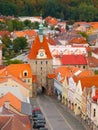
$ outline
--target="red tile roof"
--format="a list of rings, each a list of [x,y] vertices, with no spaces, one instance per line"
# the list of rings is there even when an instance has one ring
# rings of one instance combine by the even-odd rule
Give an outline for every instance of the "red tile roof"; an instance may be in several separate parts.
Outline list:
[[[98,75],[93,75],[95,76],[86,76],[80,77],[81,76],[74,77],[76,76],[73,77],[76,83],[77,82],[80,80],[82,85],[82,89],[84,89],[84,87],[89,87],[96,86],[98,89]]]
[[[51,25],[57,25],[58,23],[57,19],[50,16],[49,16],[45,18],[46,22]]]
[[[69,42],[71,45],[72,43],[79,44],[87,44],[87,42],[85,38],[72,38]]]
[[[2,36],[2,37],[10,35],[10,32],[6,30],[4,31],[0,31],[0,36]]]
[[[90,22],[90,24],[94,29],[98,29],[98,22]]]
[[[51,38],[49,37],[47,41],[48,41],[50,45],[56,45],[55,41]]]
[[[11,116],[0,116],[0,130],[1,130],[4,125],[9,121],[10,117]]]
[[[53,18],[49,20],[48,23],[52,25],[57,25],[58,23],[57,19],[55,18]]]
[[[61,58],[62,65],[87,65],[86,57],[83,55],[63,55]]]
[[[20,112],[21,112],[21,101],[15,96],[9,92],[8,93],[1,97],[0,100],[0,106],[3,106],[6,101],[9,101],[9,104],[14,107],[14,108]]]
[[[31,130],[31,128],[29,128],[24,124],[14,115],[3,115],[1,116],[0,117],[0,129],[7,130]]]
[[[29,64],[12,64],[10,65],[5,68],[1,70],[0,71],[0,76],[12,75],[18,78],[32,78],[32,73],[31,68]],[[28,72],[28,75],[26,76],[24,76],[23,72],[26,71]]]
[[[81,69],[77,67],[72,66],[68,67],[66,66],[62,66],[57,68],[56,67],[55,71],[54,71],[56,75],[59,73],[61,74],[61,77],[67,77],[74,76],[77,72],[81,72],[77,74],[79,75],[78,76],[82,77],[87,76],[91,76],[92,75],[93,77],[94,73],[94,72],[90,70],[87,70]]]
[[[35,36],[38,34],[33,30],[26,30],[24,31],[14,31],[14,32],[17,36],[18,37],[26,37],[24,36],[28,35],[28,37]]]
[[[43,36],[43,42],[41,43],[39,39],[39,36],[37,35],[33,44],[32,45],[30,52],[28,55],[28,58],[31,59],[36,59],[38,52],[38,50],[43,48],[44,49],[48,59],[52,59],[52,56],[49,49],[47,40],[45,36]]]
[[[48,78],[55,78],[55,74],[51,73],[52,74],[48,74]]]
[[[29,117],[26,115],[20,115],[20,114],[10,110],[11,109],[7,109],[4,107],[3,106],[2,115],[14,115],[19,121],[20,119],[20,121],[22,124],[23,126],[23,124],[28,128],[30,128],[31,125],[29,124],[31,124],[30,121]],[[27,129],[27,130],[28,130],[29,129]],[[30,129],[30,130],[31,130],[32,129]]]

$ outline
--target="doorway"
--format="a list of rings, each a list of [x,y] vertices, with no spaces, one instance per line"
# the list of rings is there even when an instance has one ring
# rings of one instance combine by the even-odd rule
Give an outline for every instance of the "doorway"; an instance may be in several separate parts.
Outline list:
[[[46,89],[43,85],[42,88],[42,94],[46,94]]]

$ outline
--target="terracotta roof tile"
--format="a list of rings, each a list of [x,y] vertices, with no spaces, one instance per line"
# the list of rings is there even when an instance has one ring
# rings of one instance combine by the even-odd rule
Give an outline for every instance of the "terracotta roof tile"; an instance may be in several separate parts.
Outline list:
[[[31,59],[36,59],[37,53],[38,55],[38,50],[43,48],[44,49],[48,59],[52,59],[52,55],[51,55],[48,45],[47,40],[44,35],[43,40],[43,41],[41,44],[40,42],[38,34],[37,37],[35,39],[34,44],[33,42],[29,55],[28,53],[28,58]]]
[[[77,37],[73,38],[68,42],[71,44],[73,43],[78,44],[87,44],[87,43],[86,39],[81,37],[82,38],[75,38]]]
[[[55,74],[51,73],[52,74],[48,74],[48,78],[55,78],[56,77]]]
[[[3,106],[6,101],[9,101],[10,105],[12,105],[16,110],[21,111],[21,101],[16,97],[12,94],[11,93],[7,93],[7,94],[1,97],[0,100],[0,106]]]
[[[74,77],[76,76],[73,77],[76,83],[77,82],[80,80],[82,85],[82,89],[84,89],[84,87],[89,87],[96,86],[98,89],[98,75],[93,75],[95,76],[88,76],[78,77],[80,76]]]
[[[0,116],[0,130],[1,130],[4,125],[9,121],[10,117],[11,116]]]
[[[61,58],[62,65],[87,65],[86,57],[83,55],[63,55]]]
[[[90,46],[86,47],[87,52],[88,52],[92,50]]]
[[[54,70],[54,73],[57,75],[59,72],[61,75],[61,77],[68,77],[73,76],[78,72],[81,72],[79,73],[78,74],[77,76],[80,77],[89,76],[93,76],[94,74],[94,72],[90,70],[87,70],[81,69],[77,67],[72,66],[68,67],[66,66],[62,66],[57,68]]]
[[[2,120],[2,122],[0,120],[1,123],[0,124],[2,123],[2,127],[1,128],[4,126],[4,130],[19,130],[17,129],[21,130],[19,129],[24,130],[31,130],[30,126],[29,128],[24,124],[14,115],[10,115],[8,116],[6,115],[4,116],[5,115],[1,116],[0,117]],[[5,125],[4,122],[6,119],[7,121],[6,120]]]
[[[36,36],[38,34],[33,30],[27,30],[23,31],[14,31],[14,32],[17,36],[18,37],[25,37],[27,34],[30,38],[30,36]]]
[[[5,108],[4,106],[3,108],[2,115],[14,115],[20,122],[26,126],[27,126],[27,128],[30,128],[31,125],[29,124],[31,124],[30,121],[29,117],[26,115],[19,115],[19,114],[15,112]],[[27,130],[28,130],[29,129],[27,129]],[[30,130],[31,130],[32,129],[30,129]]]
[[[53,25],[57,25],[58,23],[57,19],[50,16],[49,16],[45,18],[45,21],[49,24]]]
[[[6,30],[4,31],[0,31],[0,36],[2,36],[2,37],[10,35],[10,32]]]
[[[56,18],[52,18],[47,22],[52,25],[57,25],[58,23],[57,19]]]
[[[90,24],[94,29],[98,29],[98,22],[90,22]]]
[[[83,77],[83,70],[77,67],[73,66],[68,67],[66,66],[62,66],[60,67],[59,67],[55,69],[55,73],[58,74],[60,72],[61,73],[61,77],[68,77],[76,75],[74,74],[77,73],[79,71],[81,71],[81,73],[77,75],[82,75]]]
[[[46,41],[48,41],[50,45],[56,45],[55,40],[51,39],[53,38],[48,38],[48,40]]]
[[[0,71],[0,76],[12,75],[18,78],[28,78],[32,77],[32,75],[31,68],[29,64],[12,64],[10,65],[5,68],[1,70]],[[25,77],[23,73],[25,71],[29,72],[27,73],[29,74]]]

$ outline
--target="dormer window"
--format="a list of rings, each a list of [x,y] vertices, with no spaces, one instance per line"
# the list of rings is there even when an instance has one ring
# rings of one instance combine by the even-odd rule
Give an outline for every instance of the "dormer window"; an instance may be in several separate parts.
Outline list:
[[[23,74],[23,76],[26,76],[24,77],[28,76],[28,72],[26,71],[24,71]]]

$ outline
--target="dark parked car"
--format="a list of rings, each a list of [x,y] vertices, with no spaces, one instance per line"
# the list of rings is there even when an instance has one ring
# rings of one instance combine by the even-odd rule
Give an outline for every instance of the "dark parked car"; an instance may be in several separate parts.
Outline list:
[[[37,122],[34,122],[33,127],[33,129],[39,129],[41,127],[45,127],[45,124],[40,122],[36,123]]]
[[[42,114],[42,112],[40,111],[36,111],[32,113],[32,117],[33,116],[37,114]]]
[[[48,130],[48,128],[42,127],[41,127],[37,130]]]
[[[39,115],[44,115],[40,112],[37,112],[32,114],[32,118],[35,117],[37,117]]]
[[[45,117],[41,114],[37,114],[31,118],[33,118],[33,121],[41,120],[45,120]]]
[[[43,123],[46,124],[46,122],[45,118],[40,118],[37,120],[33,122],[39,123]]]

